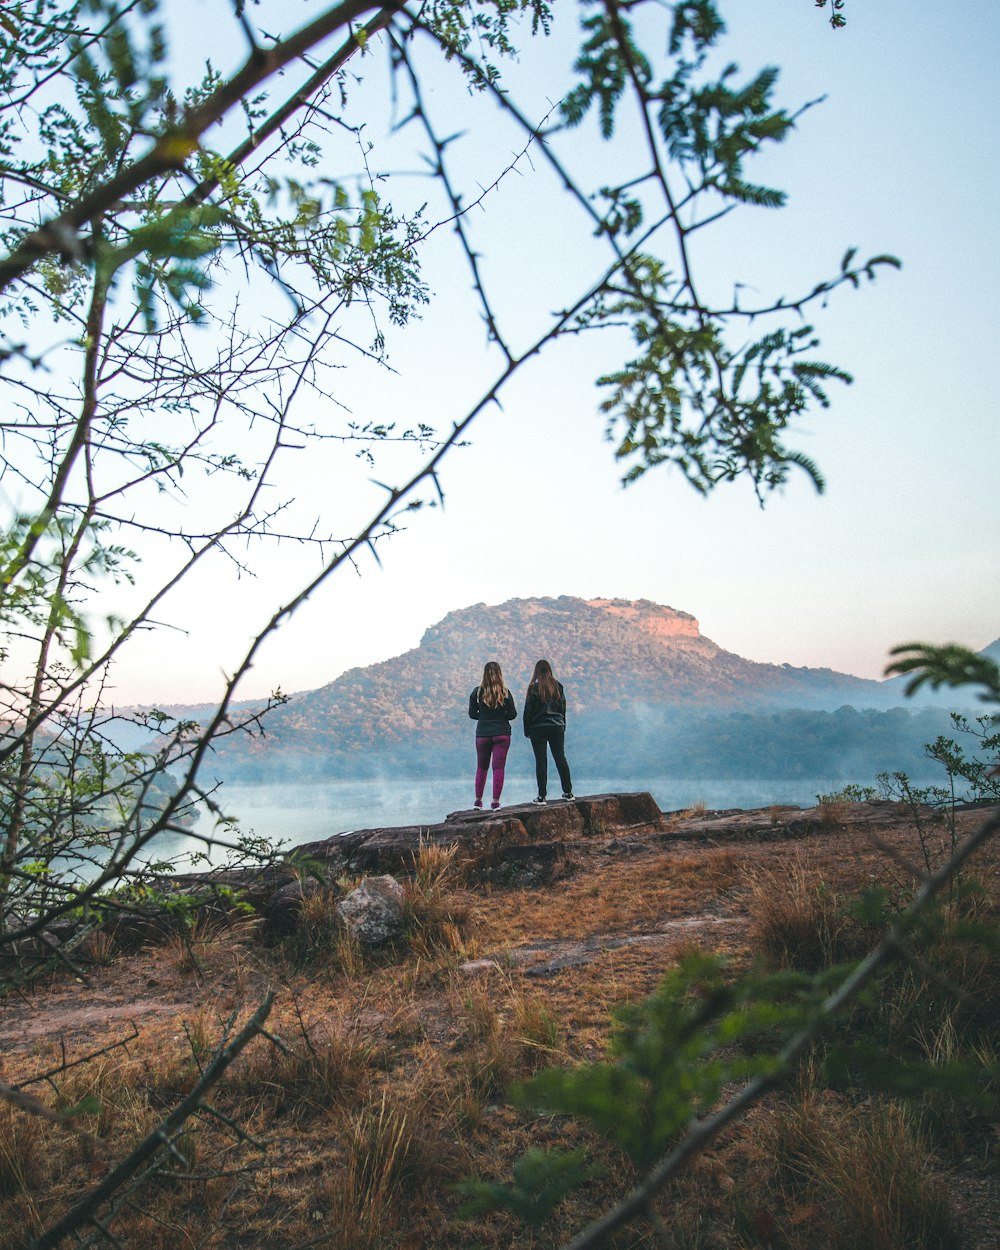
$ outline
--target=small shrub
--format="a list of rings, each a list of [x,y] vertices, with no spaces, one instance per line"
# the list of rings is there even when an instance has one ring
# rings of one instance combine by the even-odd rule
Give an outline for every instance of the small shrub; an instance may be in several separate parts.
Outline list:
[[[845,786],[840,790],[826,794],[816,794],[817,805],[821,808],[825,805],[835,806],[845,810],[849,805],[871,801],[879,797],[879,791],[876,787],[856,785],[852,783]]]

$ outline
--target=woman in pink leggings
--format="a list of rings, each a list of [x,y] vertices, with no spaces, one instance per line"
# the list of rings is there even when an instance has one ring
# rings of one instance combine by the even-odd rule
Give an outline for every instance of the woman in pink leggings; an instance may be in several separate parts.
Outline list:
[[[492,765],[492,796],[491,809],[498,810],[504,781],[505,763],[511,740],[510,721],[516,718],[517,712],[512,695],[505,685],[500,665],[495,661],[485,663],[482,683],[472,691],[469,701],[469,717],[477,721],[476,736],[477,769],[475,779],[475,808],[482,809],[487,772]]]

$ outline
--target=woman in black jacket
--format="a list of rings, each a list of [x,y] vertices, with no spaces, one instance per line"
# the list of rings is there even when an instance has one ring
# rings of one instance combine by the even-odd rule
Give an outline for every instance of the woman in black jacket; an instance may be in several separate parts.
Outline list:
[[[469,717],[477,721],[476,736],[477,766],[475,778],[475,808],[481,809],[487,772],[492,765],[492,796],[491,809],[498,810],[504,781],[505,763],[511,740],[511,722],[517,715],[513,697],[505,685],[500,665],[492,661],[485,664],[481,685],[472,690],[469,701]]]
[[[564,800],[573,800],[571,775],[564,749],[566,718],[566,701],[563,687],[554,677],[548,660],[537,661],[526,695],[523,723],[525,735],[530,739],[535,757],[538,792],[534,803],[546,804],[547,782],[547,749],[550,749],[561,781]]]

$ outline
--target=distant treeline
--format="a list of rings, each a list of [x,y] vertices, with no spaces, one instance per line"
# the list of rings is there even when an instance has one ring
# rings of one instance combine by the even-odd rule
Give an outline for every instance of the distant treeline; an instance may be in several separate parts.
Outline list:
[[[693,714],[653,705],[571,717],[567,735],[567,753],[576,775],[657,776],[696,780],[788,779],[843,776],[865,782],[881,771],[904,771],[915,776],[927,776],[929,766],[923,748],[939,735],[954,736],[949,714],[941,709],[858,710],[847,705],[834,711],[790,710]],[[474,760],[472,723],[465,734],[446,738],[413,735],[404,746],[341,751],[332,739],[328,749],[305,754],[283,751],[277,741],[269,751],[241,759],[227,756],[225,775],[232,780],[270,782],[295,779],[383,777],[388,770],[404,776],[455,776],[468,770]],[[512,776],[530,775],[533,767],[531,750],[517,723],[507,770]]]

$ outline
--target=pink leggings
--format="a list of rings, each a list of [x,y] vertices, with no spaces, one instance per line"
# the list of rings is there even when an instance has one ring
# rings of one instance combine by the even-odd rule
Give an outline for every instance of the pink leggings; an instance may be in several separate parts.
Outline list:
[[[499,800],[504,782],[505,763],[511,740],[510,735],[476,737],[477,767],[475,781],[475,797],[478,802],[482,800],[488,770],[492,763],[492,796],[494,803]]]

